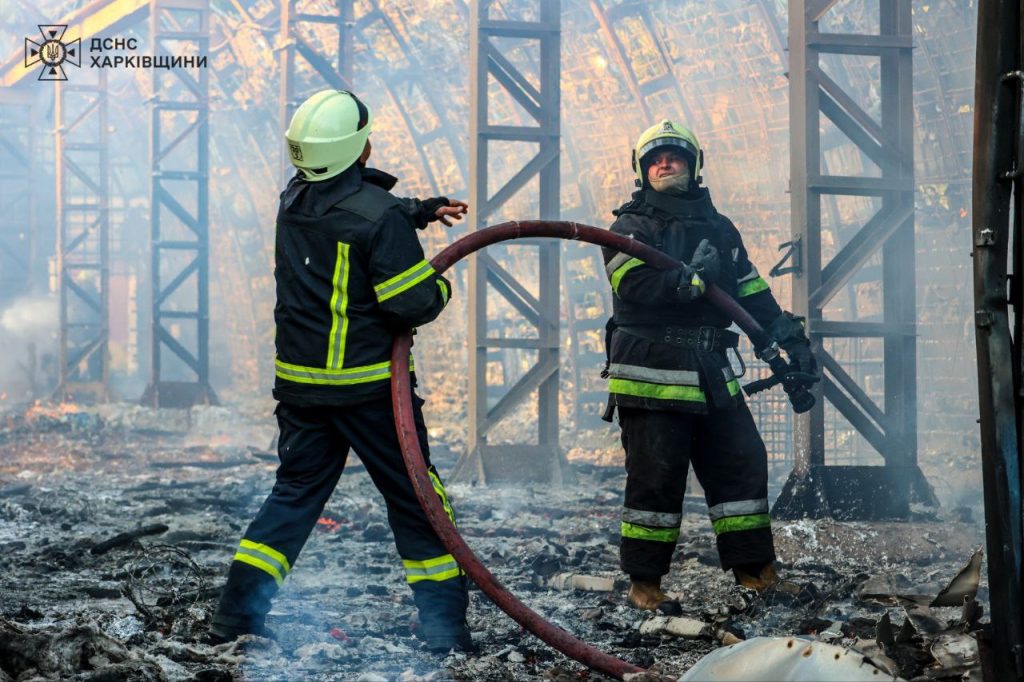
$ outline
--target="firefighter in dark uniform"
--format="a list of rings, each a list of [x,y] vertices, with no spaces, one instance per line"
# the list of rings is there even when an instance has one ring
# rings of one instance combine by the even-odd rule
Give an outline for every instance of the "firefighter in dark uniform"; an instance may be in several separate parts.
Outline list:
[[[705,493],[723,571],[732,568],[738,583],[760,590],[778,583],[768,505],[766,451],[725,353],[738,345],[738,336],[727,329],[732,321],[701,297],[708,283],[716,284],[737,300],[766,329],[804,373],[815,374],[817,365],[800,319],[782,311],[748,256],[737,228],[715,209],[708,190],[700,185],[703,155],[696,136],[684,127],[666,119],[642,133],[632,153],[639,188],[630,201],[613,212],[617,218],[610,230],[661,250],[685,264],[679,271],[656,270],[639,259],[604,248],[605,267],[614,293],[609,346],[609,410],[618,409],[628,477],[621,526],[621,568],[632,578],[628,599],[636,608],[670,610],[660,580],[668,572],[679,533],[688,466],[691,462]]]
[[[415,230],[435,220],[461,219],[468,206],[442,197],[422,201],[396,198],[389,192],[397,179],[364,165],[370,151],[371,111],[349,92],[329,90],[317,93],[297,108],[286,134],[289,157],[298,170],[281,195],[276,228],[276,377],[274,395],[278,402],[279,460],[275,486],[239,542],[210,632],[211,641],[228,641],[246,633],[264,634],[264,620],[271,607],[271,599],[295,565],[300,552],[341,475],[350,448],[357,453],[386,502],[388,518],[420,618],[420,631],[431,651],[466,650],[472,646],[466,623],[467,587],[465,575],[441,543],[419,505],[402,461],[390,400],[391,348],[394,336],[434,320],[450,300],[451,286],[426,260]],[[422,452],[428,457],[427,435],[421,411],[422,399],[414,398],[414,413]],[[442,483],[432,465],[429,470],[436,492],[451,516],[451,509]]]

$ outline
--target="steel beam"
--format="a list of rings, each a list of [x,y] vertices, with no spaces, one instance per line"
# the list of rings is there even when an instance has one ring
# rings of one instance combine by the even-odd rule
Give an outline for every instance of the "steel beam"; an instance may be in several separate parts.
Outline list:
[[[467,161],[460,133],[451,123],[447,114],[447,98],[443,89],[431,87],[431,75],[421,62],[403,34],[391,19],[380,7],[378,0],[368,0],[368,11],[356,19],[354,35],[356,39],[367,34],[367,29],[379,23],[391,36],[403,53],[404,64],[396,68],[395,64],[385,64],[382,56],[377,55],[371,45],[367,45],[366,56],[380,67],[384,75],[381,80],[395,104],[413,141],[432,191],[436,195],[463,192],[467,187]],[[446,154],[453,155],[463,183],[460,187],[442,187],[430,160]],[[420,102],[425,102],[432,115],[415,117]],[[448,149],[437,149],[436,142],[444,140]],[[423,126],[432,121],[433,126]]]
[[[994,0],[979,5],[976,70],[973,170],[973,253],[975,318],[983,476],[992,630],[992,637],[982,654],[984,678],[989,682],[1024,679],[1024,527],[1022,429],[1022,306],[1024,302],[1022,229],[1024,146],[1024,115],[1020,106],[1024,85],[1024,58],[1021,53],[1024,12],[1020,0]]]
[[[879,31],[877,35],[821,33],[817,23],[831,9],[832,1],[791,0],[789,10],[792,237],[800,240],[802,261],[794,279],[793,310],[807,318],[809,334],[827,375],[816,393],[827,399],[880,454],[893,475],[876,478],[851,475],[851,481],[863,481],[869,486],[855,493],[865,497],[874,495],[870,480],[892,481],[901,498],[894,509],[909,509],[909,501],[938,504],[917,465],[916,365],[914,247],[914,211],[912,75],[912,28],[910,0],[882,0],[879,4]],[[830,514],[826,480],[843,474],[843,468],[826,466],[824,402],[819,400],[813,411],[795,418],[796,466],[773,511],[779,517]],[[821,71],[821,54],[876,55],[880,63],[881,122],[877,124],[844,90]],[[844,322],[824,320],[825,306],[881,251],[882,259],[883,319],[879,322]],[[878,406],[822,345],[824,338],[837,336],[855,339],[880,338],[883,344],[884,408]],[[854,234],[834,241],[846,244],[830,262],[823,262],[822,198],[834,195],[875,197],[876,213]],[[820,119],[824,113],[856,147],[881,168],[881,177],[833,175],[823,165]]]
[[[304,99],[321,88],[354,89],[354,63],[353,54],[355,41],[379,24],[393,39],[404,55],[405,67],[396,69],[388,65],[386,78],[382,78],[382,84],[394,101],[416,149],[433,192],[441,194],[441,185],[431,164],[431,145],[439,140],[446,140],[449,153],[454,154],[464,183],[466,175],[466,160],[458,132],[445,115],[446,108],[441,94],[427,86],[428,72],[419,61],[403,34],[375,0],[369,0],[366,12],[356,18],[353,0],[334,0],[336,13],[322,15],[296,12],[296,0],[284,0],[281,5],[280,30],[276,47],[279,52],[281,104],[280,120],[282,131],[286,128],[294,111]],[[327,25],[337,34],[337,41],[326,50],[317,42],[309,40],[311,25]],[[414,119],[412,115],[420,99],[426,102],[437,122],[433,127],[422,128],[423,121]],[[384,58],[375,54],[372,44],[368,45],[364,55],[371,61],[383,66]],[[287,157],[282,154],[282,175],[286,180],[293,171]],[[459,191],[462,186],[445,189]]]
[[[191,69],[153,70],[150,130],[151,290],[152,310],[151,379],[142,401],[155,406],[176,407],[217,403],[209,375],[209,78],[207,68]],[[209,0],[151,0],[149,18],[150,37],[155,56],[187,54],[207,55],[209,40]]]
[[[564,462],[558,441],[559,339],[559,243],[542,242],[524,247],[537,249],[538,296],[528,294],[498,255],[509,248],[491,249],[490,255],[471,258],[469,271],[470,359],[469,449],[456,466],[454,477],[488,483],[529,479],[562,482]],[[491,224],[510,198],[533,180],[538,184],[538,215],[545,220],[559,217],[560,71],[560,0],[540,1],[537,21],[515,21],[491,18],[492,0],[482,0],[470,6],[470,100],[470,205],[476,210],[470,214],[469,231]],[[492,194],[490,187],[490,142],[512,139],[536,145],[537,153]],[[523,375],[503,382],[504,395],[489,399],[494,382],[488,380],[487,365],[495,350],[514,347],[534,351],[537,359]],[[488,283],[500,283],[494,290],[524,314],[524,324],[537,334],[532,338],[491,336],[489,314]],[[490,433],[514,411],[524,409],[536,393],[537,429],[531,438],[516,434],[519,442],[498,444]],[[488,115],[491,103],[489,79],[514,100],[523,103],[531,124],[511,127],[491,125]],[[520,38],[539,49],[536,78],[528,79],[511,54],[505,55],[497,38]],[[515,452],[515,467],[504,460]],[[509,159],[494,159],[508,165]]]
[[[668,93],[689,126],[696,120],[682,91],[678,80],[674,76],[668,50],[656,29],[649,2],[628,0],[608,10],[604,9],[601,0],[590,0],[591,7],[606,39],[612,48],[612,55],[625,77],[634,99],[642,109],[649,126],[655,123],[654,117],[664,115],[661,105],[652,108],[650,101],[660,101]],[[636,20],[635,24],[643,28],[646,40],[655,45],[660,73],[645,80],[639,78],[632,67],[631,59],[617,28],[631,18]]]
[[[56,81],[55,88],[55,165],[57,220],[56,268],[58,281],[60,316],[58,359],[58,382],[53,396],[60,400],[109,399],[109,235],[110,221],[107,72],[96,69],[93,83],[82,83],[89,74],[83,74],[72,83]]]

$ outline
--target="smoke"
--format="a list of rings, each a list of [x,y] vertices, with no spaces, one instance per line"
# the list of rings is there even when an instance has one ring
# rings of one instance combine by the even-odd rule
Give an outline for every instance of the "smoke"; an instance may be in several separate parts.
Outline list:
[[[16,300],[0,314],[0,339],[7,339],[19,341],[41,342],[52,337],[58,332],[59,318],[58,302],[55,296],[47,295],[44,296],[27,296]]]
[[[0,314],[0,346],[4,351],[0,356],[0,402],[31,400],[40,386],[49,385],[55,367],[54,362],[59,325],[59,308],[57,298],[52,295],[30,295],[13,300]]]

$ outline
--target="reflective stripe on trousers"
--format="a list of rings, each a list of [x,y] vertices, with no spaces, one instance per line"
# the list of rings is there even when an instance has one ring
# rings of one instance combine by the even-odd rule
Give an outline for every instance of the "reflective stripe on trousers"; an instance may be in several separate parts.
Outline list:
[[[402,560],[407,576],[407,582],[411,584],[426,580],[438,582],[455,578],[461,575],[461,570],[452,555],[447,554],[423,560]]]
[[[769,505],[766,498],[719,503],[709,509],[709,516],[717,536],[724,533],[770,527]]]
[[[279,587],[291,569],[289,563],[284,555],[271,547],[242,538],[233,560],[250,565],[267,573],[273,577]]]
[[[675,543],[678,539],[680,532],[679,527],[671,528],[652,528],[638,524],[634,524],[623,521],[620,528],[621,536],[624,538],[669,543]]]

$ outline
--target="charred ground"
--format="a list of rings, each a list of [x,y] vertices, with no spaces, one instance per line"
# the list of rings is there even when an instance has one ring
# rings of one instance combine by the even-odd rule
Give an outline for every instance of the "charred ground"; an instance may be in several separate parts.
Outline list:
[[[352,460],[268,619],[277,641],[253,638],[214,648],[200,642],[238,538],[271,486],[276,457],[268,448],[275,434],[263,411],[208,408],[178,411],[115,405],[88,410],[36,407],[5,416],[0,433],[0,681],[37,679],[140,680],[186,679],[463,680],[600,679],[544,645],[473,590],[470,620],[481,653],[440,657],[427,653],[416,639],[414,609],[388,529],[383,503],[356,459]],[[930,608],[926,605],[983,543],[983,528],[968,519],[934,516],[907,523],[775,522],[777,546],[784,575],[802,586],[800,594],[760,597],[738,587],[719,569],[706,512],[700,499],[687,497],[680,545],[666,586],[683,603],[684,619],[673,623],[628,608],[617,563],[617,531],[624,475],[619,467],[600,467],[576,461],[574,485],[489,488],[449,485],[462,533],[483,561],[532,608],[586,641],[631,662],[679,675],[706,653],[729,642],[757,635],[798,635],[871,650],[877,661],[907,678],[961,680],[978,672],[976,643],[978,607]],[[442,473],[451,469],[455,453],[437,442],[434,459]],[[984,608],[987,592],[983,579],[977,599]]]

